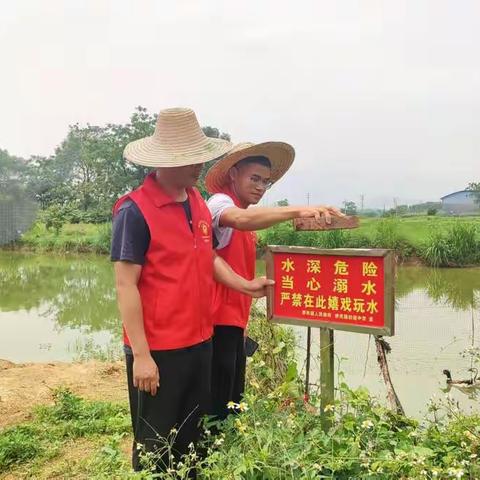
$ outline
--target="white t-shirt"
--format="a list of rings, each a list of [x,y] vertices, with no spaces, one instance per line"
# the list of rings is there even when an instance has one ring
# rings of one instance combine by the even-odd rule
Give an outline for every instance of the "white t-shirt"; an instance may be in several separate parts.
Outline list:
[[[233,199],[225,194],[219,193],[214,195],[206,202],[210,210],[212,217],[213,232],[218,243],[216,249],[221,249],[229,245],[234,230],[230,227],[221,227],[219,224],[221,216],[225,209],[235,207]]]

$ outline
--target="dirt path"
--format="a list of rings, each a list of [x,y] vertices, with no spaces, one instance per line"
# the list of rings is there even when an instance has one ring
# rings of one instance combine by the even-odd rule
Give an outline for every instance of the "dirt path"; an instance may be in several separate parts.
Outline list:
[[[16,364],[5,360],[0,360],[0,428],[21,422],[29,417],[32,409],[35,405],[52,403],[52,390],[60,386],[68,387],[75,393],[89,399],[115,401],[127,401],[126,375],[123,362],[110,363],[106,362],[93,361],[78,363],[65,363],[61,362]]]

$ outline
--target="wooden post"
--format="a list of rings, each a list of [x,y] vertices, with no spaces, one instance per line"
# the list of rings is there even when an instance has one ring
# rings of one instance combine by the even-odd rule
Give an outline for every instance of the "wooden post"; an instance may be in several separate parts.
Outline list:
[[[309,401],[309,393],[310,377],[310,373],[311,351],[311,327],[307,327],[307,344],[306,365],[306,369],[305,386],[304,395],[305,401]]]
[[[320,328],[320,374],[321,396],[321,403],[322,427],[326,432],[331,426],[331,412],[325,412],[325,406],[334,404],[334,332],[332,329],[324,328]]]

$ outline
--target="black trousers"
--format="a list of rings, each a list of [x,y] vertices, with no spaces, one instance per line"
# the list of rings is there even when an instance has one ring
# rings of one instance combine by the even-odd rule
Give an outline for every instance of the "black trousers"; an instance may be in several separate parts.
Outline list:
[[[169,455],[173,454],[175,462],[179,460],[180,456],[188,452],[188,444],[196,443],[200,436],[199,419],[210,411],[212,341],[210,340],[191,347],[173,350],[150,352],[158,367],[160,376],[160,386],[155,396],[145,392],[140,392],[133,385],[133,355],[126,354],[126,362],[130,407],[134,439],[132,454],[132,463],[135,471],[142,470],[137,443],[142,444],[147,451],[158,452],[157,472],[164,472],[169,466]],[[165,440],[168,436],[172,445],[169,452]],[[176,429],[178,433],[171,434],[172,429]]]
[[[214,327],[213,346],[212,371],[212,412],[218,419],[225,419],[229,412],[226,404],[230,401],[239,403],[244,392],[245,384],[245,378],[246,362],[244,329],[232,326],[218,326]]]

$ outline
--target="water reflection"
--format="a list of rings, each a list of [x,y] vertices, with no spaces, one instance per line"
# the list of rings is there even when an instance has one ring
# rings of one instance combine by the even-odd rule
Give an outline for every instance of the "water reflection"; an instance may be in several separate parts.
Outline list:
[[[0,356],[13,361],[36,361],[67,360],[92,356],[107,357],[121,345],[121,328],[115,300],[112,265],[107,258],[96,256],[75,256],[63,257],[0,252]],[[455,378],[464,375],[472,365],[469,359],[458,354],[467,347],[478,344],[474,334],[479,325],[480,295],[480,269],[447,269],[437,270],[421,267],[403,267],[398,270],[396,285],[397,308],[396,313],[396,335],[390,339],[393,351],[389,358],[394,383],[408,413],[414,415],[425,407],[430,395],[447,387],[441,370],[448,367]],[[340,364],[352,386],[365,385],[374,392],[383,397],[384,387],[380,380],[374,349],[367,335],[335,332],[337,357],[348,357]],[[298,329],[300,361],[304,355],[304,329]],[[258,263],[258,272],[265,271],[263,262]],[[466,409],[475,404],[462,402]],[[468,396],[452,389],[452,394]],[[318,334],[314,331],[313,339],[318,340]]]
[[[434,269],[422,267],[406,267],[399,269],[396,284],[396,298],[400,299],[417,290],[424,290],[430,299],[439,304],[447,305],[458,311],[472,309],[478,309],[480,304],[480,268],[462,269],[457,268],[447,269]]]
[[[112,265],[106,258],[95,256],[61,257],[0,252],[0,312],[14,312],[20,310],[30,311],[43,308],[43,313],[55,322],[58,327],[82,328],[92,332],[106,330],[113,332],[118,332],[118,316],[116,307]],[[422,267],[399,268],[396,284],[396,296],[399,300],[418,290],[423,290],[434,303],[449,306],[456,311],[463,310],[478,309],[480,304],[480,269],[444,269],[438,270]],[[264,271],[263,262],[258,262],[258,271]]]
[[[70,256],[66,257],[22,254],[10,252],[0,252],[0,324],[3,332],[0,338],[0,357],[15,361],[35,361],[68,360],[90,357],[111,358],[116,346],[120,344],[121,329],[116,307],[112,268],[108,259],[97,256]]]
[[[107,330],[113,332],[118,332],[118,320],[113,282],[112,266],[107,259],[95,256],[65,257],[30,255],[11,253],[0,253],[0,312],[11,312],[24,310],[28,312],[39,311],[45,316],[55,322],[57,328],[69,327],[74,329],[82,327],[84,332],[93,332]]]

